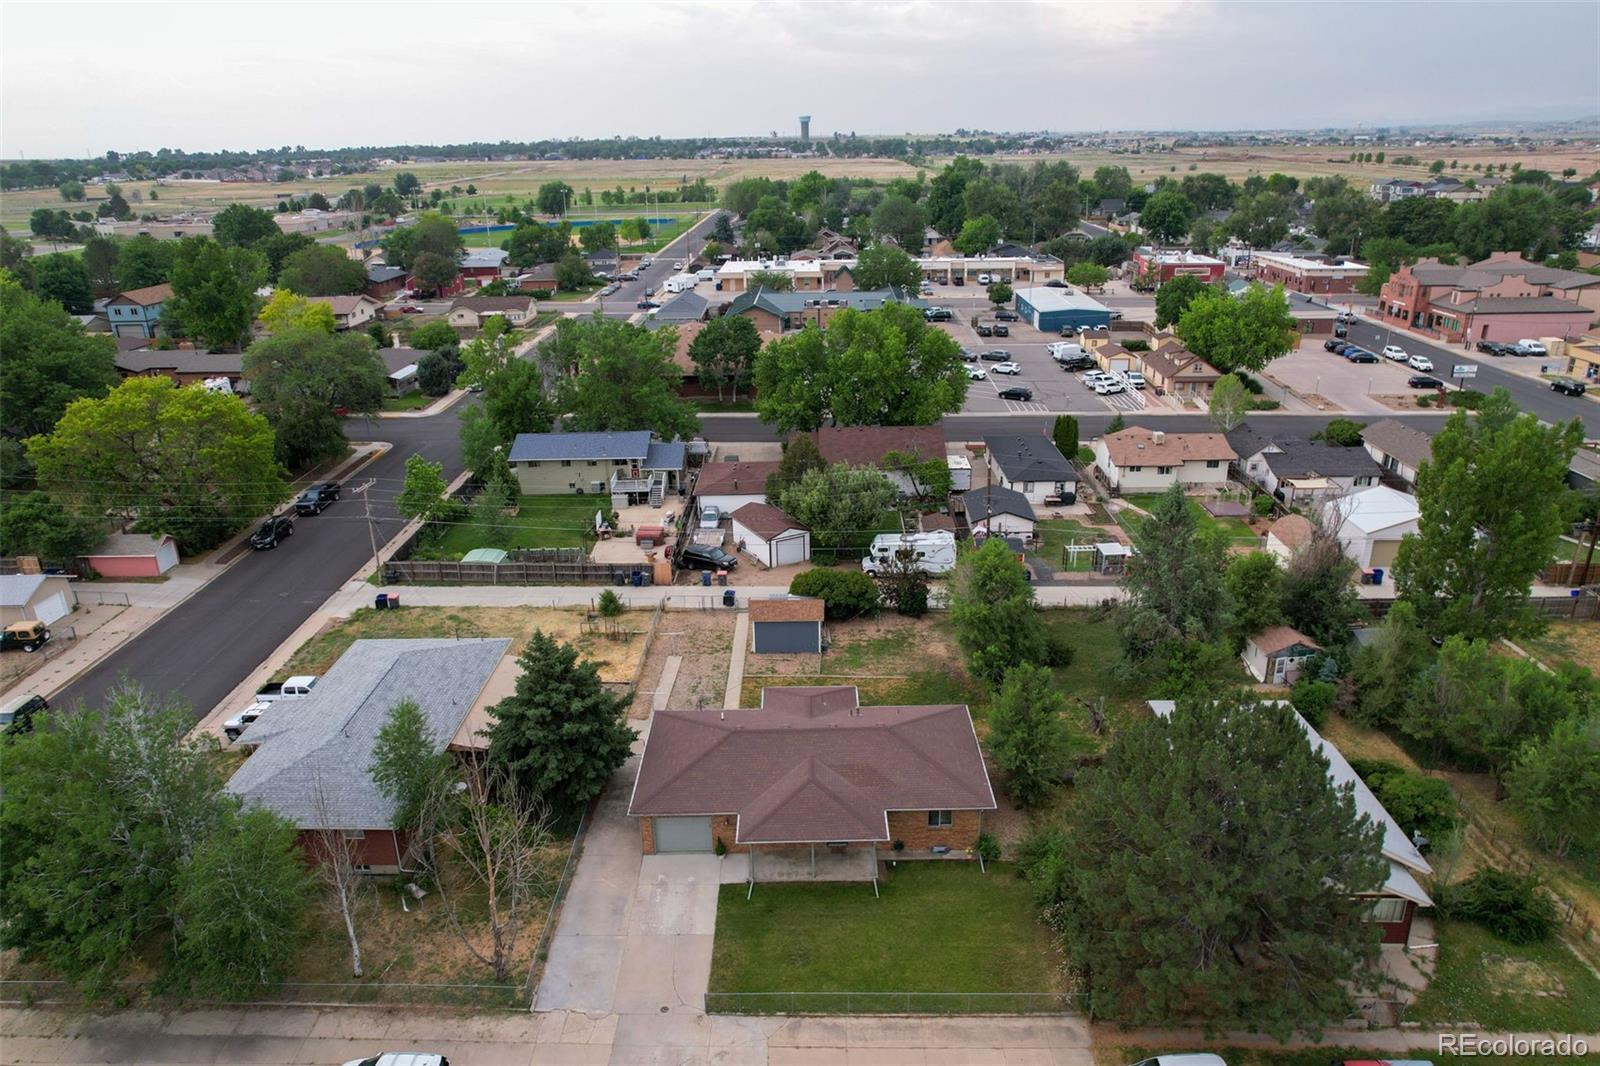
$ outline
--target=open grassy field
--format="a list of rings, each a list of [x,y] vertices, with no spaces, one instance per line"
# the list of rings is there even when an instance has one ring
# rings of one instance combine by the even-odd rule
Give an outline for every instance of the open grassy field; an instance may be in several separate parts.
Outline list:
[[[593,497],[562,494],[520,497],[517,514],[504,516],[502,523],[503,541],[494,545],[505,549],[579,547],[583,545],[583,531],[591,526],[597,505]],[[466,553],[488,543],[485,529],[469,520],[451,526],[444,535],[423,557],[458,560]]]
[[[820,158],[760,160],[593,160],[454,162],[401,165],[379,171],[281,183],[129,183],[129,188],[158,189],[159,201],[145,209],[214,211],[235,202],[271,207],[280,194],[302,197],[316,190],[332,196],[370,182],[388,185],[399,170],[411,170],[428,188],[475,185],[477,194],[465,200],[526,199],[544,182],[563,181],[577,190],[668,188],[703,177],[717,188],[751,175],[790,180],[814,168],[830,177],[890,178],[914,175],[918,168],[900,160]],[[1065,159],[1087,174],[1102,165],[1126,166],[1136,181],[1147,181],[1163,175],[1182,176],[1192,170],[1218,172],[1235,181],[1279,171],[1299,178],[1340,173],[1362,186],[1377,178],[1424,175],[1434,157],[1462,163],[1453,173],[1470,175],[1472,164],[1516,163],[1557,173],[1571,166],[1583,177],[1600,168],[1600,152],[1551,148],[1535,152],[1488,149],[1387,149],[1390,155],[1416,154],[1421,165],[1406,168],[1391,163],[1354,165],[1338,147],[1263,146],[1246,148],[1188,148],[1132,154],[1089,149],[1049,156],[990,157],[1026,163],[1041,159]],[[6,193],[0,200],[0,222],[13,232],[25,228],[29,212],[40,206],[59,207],[62,203],[54,188]],[[949,161],[940,157],[924,168],[930,175]]]
[[[774,1009],[824,1013],[897,1011],[958,1013],[1019,1009],[1003,996],[957,1000],[878,997],[799,996],[780,1005],[765,997],[716,999],[723,993],[1058,993],[1059,989],[1048,932],[1037,920],[1027,885],[1006,864],[991,864],[985,875],[975,863],[901,862],[881,884],[881,899],[866,883],[758,884],[747,901],[745,885],[724,885],[720,892],[710,991],[715,1010],[769,1012]]]
[[[625,612],[617,629],[625,639],[615,639],[610,635],[585,627],[585,608],[510,608],[488,607],[430,608],[404,606],[381,611],[365,607],[342,621],[335,622],[301,646],[274,678],[278,680],[302,673],[322,674],[359,638],[425,638],[510,637],[514,654],[536,629],[577,648],[583,659],[597,663],[602,681],[630,683],[638,667],[649,611]]]

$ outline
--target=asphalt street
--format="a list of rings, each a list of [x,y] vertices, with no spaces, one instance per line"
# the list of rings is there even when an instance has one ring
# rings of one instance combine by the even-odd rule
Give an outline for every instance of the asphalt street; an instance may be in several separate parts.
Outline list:
[[[1428,342],[1407,331],[1388,329],[1380,323],[1358,320],[1349,327],[1349,340],[1378,354],[1386,344],[1396,344],[1412,355],[1426,355],[1434,364],[1433,374],[1453,387],[1452,370],[1458,363],[1479,367],[1475,377],[1466,380],[1467,388],[1486,393],[1498,387],[1506,388],[1521,409],[1549,422],[1565,421],[1577,416],[1584,421],[1586,438],[1600,437],[1600,408],[1584,397],[1571,397],[1552,391],[1546,382],[1503,369],[1497,364],[1507,362],[1517,357],[1494,357],[1460,348]],[[1517,362],[1538,364],[1542,360],[1530,356]],[[1553,366],[1562,360],[1544,359]]]
[[[444,464],[444,478],[453,479],[462,469],[457,429],[458,406],[433,418],[353,421],[346,427],[349,438],[387,441],[394,446],[345,482],[346,494],[320,515],[296,519],[295,534],[274,550],[248,552],[215,580],[68,686],[52,702],[71,707],[80,699],[93,706],[124,677],[159,695],[178,694],[191,705],[197,717],[208,712],[298,627],[372,555],[362,499],[347,490],[374,478],[372,508],[380,546],[404,526],[393,505],[403,483],[405,460],[414,453]]]
[[[646,289],[654,289],[657,302],[665,303],[669,295],[660,291],[663,281],[679,272],[672,265],[679,260],[689,260],[691,250],[697,250],[704,245],[722,212],[712,211],[706,215],[689,230],[686,240],[682,239],[659,252],[651,255],[653,260],[650,266],[638,270],[638,280],[622,283],[618,291],[600,302],[602,309],[608,315],[617,314],[630,315],[638,311],[636,306]]]

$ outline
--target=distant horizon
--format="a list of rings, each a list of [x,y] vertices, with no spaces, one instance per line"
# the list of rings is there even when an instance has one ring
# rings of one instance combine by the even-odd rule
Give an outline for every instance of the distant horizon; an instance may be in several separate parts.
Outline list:
[[[251,0],[215,5],[12,0],[0,7],[0,159],[80,159],[180,145],[188,152],[233,151],[232,144],[337,144],[352,135],[373,146],[542,140],[642,126],[647,137],[796,135],[799,114],[811,114],[816,140],[853,130],[986,128],[1168,133],[1285,131],[1546,122],[1553,116],[1600,114],[1592,47],[1600,35],[1600,5],[1584,0],[1528,0],[1515,6],[1398,0],[1383,6],[1230,0],[1096,0],[994,4],[901,0],[875,5],[737,0],[553,2],[536,5],[324,2],[314,11]],[[1509,56],[1537,56],[1537,76],[1494,77]],[[337,31],[347,25],[363,29],[359,40]]]
[[[1255,127],[1134,128],[1006,129],[975,127],[962,135],[954,131],[845,131],[813,130],[810,141],[819,143],[831,140],[837,135],[871,139],[911,138],[920,139],[962,139],[1095,136],[1116,137],[1222,136],[1278,134],[1343,134],[1382,129],[1395,135],[1503,126],[1552,127],[1591,124],[1594,128],[1581,135],[1600,139],[1600,112],[1595,115],[1564,118],[1498,118],[1466,119],[1454,122],[1393,122],[1382,125],[1363,123],[1342,125]],[[583,143],[613,140],[657,140],[667,144],[702,140],[723,141],[799,141],[797,129],[791,133],[721,133],[668,136],[641,132],[561,136],[551,135],[514,140],[445,141],[380,144],[347,143],[338,145],[294,146],[289,154],[313,156],[319,153],[368,150],[376,152],[400,148],[438,148],[475,143],[490,145],[518,145],[549,141]],[[131,156],[167,150],[185,155],[227,154],[268,156],[280,152],[285,146],[245,148],[229,147],[192,148],[169,144],[154,148],[111,147],[89,155],[6,155],[0,161],[91,161],[105,158],[108,152]]]

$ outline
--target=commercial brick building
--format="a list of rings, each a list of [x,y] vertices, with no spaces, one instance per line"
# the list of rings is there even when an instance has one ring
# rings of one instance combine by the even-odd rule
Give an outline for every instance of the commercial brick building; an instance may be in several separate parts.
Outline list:
[[[1600,277],[1529,263],[1516,253],[1500,253],[1465,267],[1446,266],[1431,258],[1397,269],[1381,291],[1376,312],[1387,322],[1447,341],[1473,343],[1486,340],[1512,344],[1521,338],[1578,337],[1600,316]]]
[[[1356,284],[1369,272],[1366,265],[1349,260],[1311,258],[1276,252],[1254,252],[1250,266],[1252,279],[1270,285],[1282,284],[1286,289],[1307,294],[1347,294],[1355,291]]]
[[[1176,276],[1187,275],[1195,276],[1208,283],[1219,281],[1223,277],[1226,267],[1222,260],[1181,249],[1159,249],[1146,246],[1136,250],[1131,258],[1140,277],[1154,276],[1158,283],[1163,284]]]

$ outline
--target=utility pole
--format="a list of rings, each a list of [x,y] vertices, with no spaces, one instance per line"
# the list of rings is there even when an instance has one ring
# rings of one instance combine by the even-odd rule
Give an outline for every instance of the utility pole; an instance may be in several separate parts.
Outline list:
[[[371,490],[375,484],[375,479],[369,479],[351,491],[352,493],[361,495],[364,503],[365,515],[369,528],[369,537],[373,554],[374,574],[379,574],[381,570],[375,524],[371,510]]]

